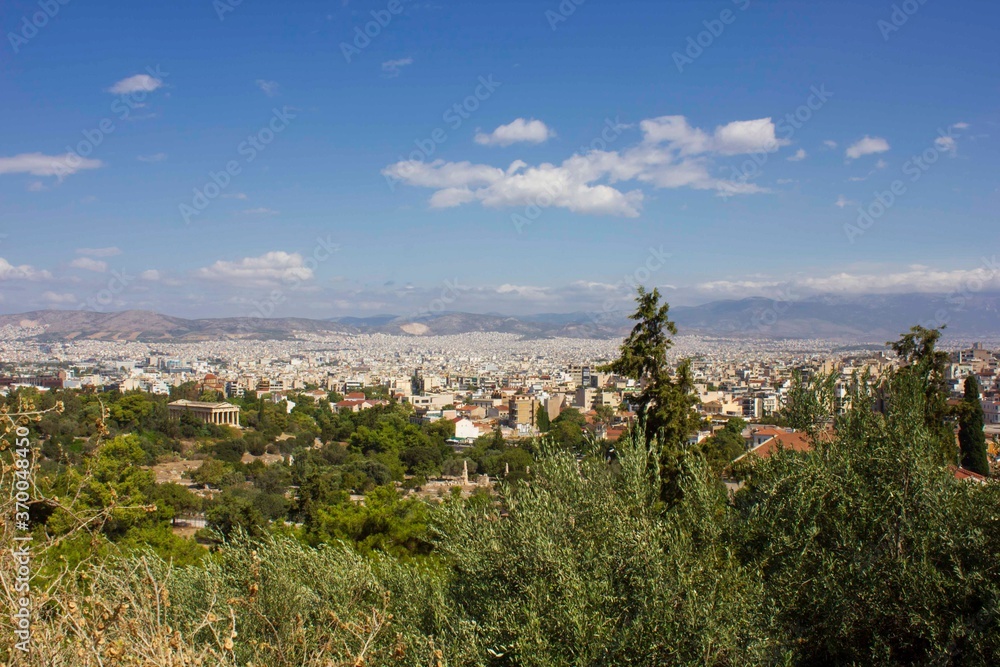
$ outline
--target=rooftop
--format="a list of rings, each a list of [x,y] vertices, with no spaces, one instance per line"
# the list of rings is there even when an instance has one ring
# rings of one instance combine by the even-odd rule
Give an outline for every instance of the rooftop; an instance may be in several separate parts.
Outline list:
[[[237,405],[227,402],[213,402],[191,401],[184,399],[181,399],[167,404],[170,406],[201,408],[237,408]]]

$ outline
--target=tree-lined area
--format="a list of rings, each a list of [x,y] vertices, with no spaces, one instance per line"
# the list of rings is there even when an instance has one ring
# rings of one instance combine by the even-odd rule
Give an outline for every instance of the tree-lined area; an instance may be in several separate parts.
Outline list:
[[[978,390],[972,379],[958,408],[949,407],[942,392],[936,331],[916,328],[892,344],[905,364],[878,378],[857,375],[835,410],[825,378],[797,378],[785,418],[813,436],[811,451],[778,451],[768,458],[744,457],[736,471],[731,462],[745,451],[738,418],[702,442],[690,445],[695,399],[684,363],[671,372],[666,355],[674,329],[655,289],[639,294],[635,329],[610,369],[643,382],[639,422],[613,445],[584,437],[580,412],[568,409],[548,425],[548,436],[515,447],[493,432],[459,455],[448,445],[448,423],[412,424],[406,406],[391,404],[356,413],[333,414],[325,401],[298,400],[293,409],[251,397],[239,402],[245,431],[168,419],[165,399],[140,394],[13,391],[1,406],[7,423],[25,425],[38,448],[31,508],[35,552],[33,651],[0,655],[8,665],[118,665],[323,666],[332,665],[989,665],[1000,658],[1000,486],[955,477],[956,455],[972,471],[986,459]],[[442,472],[457,474],[464,468],[501,478],[492,493],[445,494],[431,503],[402,493]],[[201,496],[176,483],[157,484],[146,465],[173,455],[200,458],[191,480],[213,492]],[[210,525],[205,546],[173,534],[171,518],[202,511]],[[292,463],[242,462],[246,453],[292,455]],[[9,600],[12,564],[5,556],[2,574]],[[5,553],[13,542],[9,525],[3,534]],[[734,492],[722,481],[740,481]]]

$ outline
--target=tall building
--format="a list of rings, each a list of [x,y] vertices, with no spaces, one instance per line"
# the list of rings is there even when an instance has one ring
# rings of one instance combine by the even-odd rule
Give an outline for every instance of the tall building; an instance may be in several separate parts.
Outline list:
[[[515,395],[509,399],[509,414],[508,419],[511,426],[515,428],[520,425],[530,426],[534,426],[538,404],[535,396]]]
[[[591,387],[591,375],[593,371],[592,367],[589,365],[571,365],[569,372],[573,382],[574,382],[577,387]]]

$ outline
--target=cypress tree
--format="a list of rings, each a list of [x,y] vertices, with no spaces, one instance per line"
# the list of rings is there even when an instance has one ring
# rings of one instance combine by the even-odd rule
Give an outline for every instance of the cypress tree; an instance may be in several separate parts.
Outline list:
[[[544,405],[539,405],[536,412],[536,426],[540,432],[547,432],[550,428],[550,421],[548,412]]]
[[[984,431],[984,414],[980,398],[979,387],[975,376],[971,375],[966,378],[964,386],[964,397],[962,403],[959,436],[959,442],[961,453],[961,464],[964,468],[986,476],[989,472],[986,442]]]

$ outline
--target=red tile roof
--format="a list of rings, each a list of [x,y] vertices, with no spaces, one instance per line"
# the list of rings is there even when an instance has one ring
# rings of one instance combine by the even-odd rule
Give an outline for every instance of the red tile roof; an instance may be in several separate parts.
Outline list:
[[[956,479],[961,480],[971,481],[979,483],[986,483],[987,479],[985,476],[970,470],[964,468],[953,466],[948,466]]]
[[[738,458],[752,454],[762,458],[768,458],[781,449],[798,452],[804,452],[813,450],[813,444],[807,433],[797,432],[777,431],[773,429],[761,429],[753,435],[773,435],[768,439],[752,449],[746,454]]]

